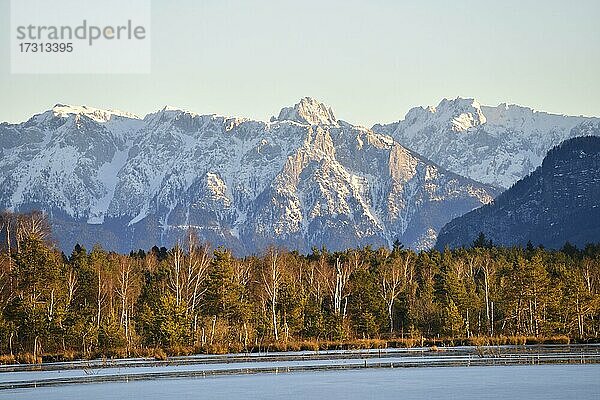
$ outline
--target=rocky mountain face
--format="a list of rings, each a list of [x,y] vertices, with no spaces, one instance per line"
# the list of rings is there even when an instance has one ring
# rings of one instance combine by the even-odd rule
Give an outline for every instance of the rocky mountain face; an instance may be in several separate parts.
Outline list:
[[[542,165],[531,174],[497,197],[493,203],[482,207],[452,221],[445,226],[440,233],[436,246],[440,248],[470,245],[481,231],[496,244],[509,245],[525,245],[529,240],[535,245],[541,244],[547,247],[556,248],[563,246],[566,241],[579,246],[600,241],[600,137],[589,136],[571,139],[552,149],[544,159]]]
[[[474,99],[457,98],[453,100],[444,99],[435,107],[417,107],[410,110],[404,120],[391,124],[374,126],[373,131],[391,136],[400,143],[447,169],[464,176],[501,188],[507,188],[531,172],[541,164],[543,158],[551,148],[572,137],[594,134],[600,123],[600,119],[551,114],[516,105],[501,104],[495,107],[483,106]]]
[[[337,119],[330,108],[310,98],[305,98],[292,107],[284,108],[270,123],[215,115],[200,115],[168,107],[142,118],[127,113],[90,108],[59,105],[20,124],[0,124],[0,208],[16,211],[43,209],[50,215],[56,241],[68,252],[76,242],[89,246],[98,243],[109,249],[125,252],[155,245],[172,245],[189,228],[195,229],[201,238],[215,245],[225,245],[240,254],[258,252],[272,244],[308,252],[312,246],[339,249],[363,245],[389,245],[396,239],[415,248],[427,248],[434,244],[440,228],[453,218],[491,201],[498,193],[496,189],[445,170],[404,147],[391,137]]]

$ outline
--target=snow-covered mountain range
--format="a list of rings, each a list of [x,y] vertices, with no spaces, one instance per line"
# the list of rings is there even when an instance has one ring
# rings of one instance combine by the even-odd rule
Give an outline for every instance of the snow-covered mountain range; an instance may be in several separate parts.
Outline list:
[[[169,107],[141,118],[128,113],[77,106],[58,105],[20,124],[0,124],[0,208],[16,211],[42,209],[50,214],[56,240],[67,252],[76,242],[91,246],[94,242],[118,251],[172,244],[189,227],[195,228],[201,237],[215,245],[226,245],[240,254],[256,252],[273,243],[306,252],[313,246],[338,249],[367,244],[388,245],[397,239],[417,249],[433,246],[440,228],[451,219],[489,202],[499,193],[496,189],[448,171],[402,146],[390,136],[338,120],[330,108],[310,98],[304,98],[296,105],[282,109],[278,116],[266,122],[212,115],[200,115]]]
[[[547,152],[553,147],[572,137],[594,134],[600,124],[600,118],[580,117],[551,114],[516,105],[501,104],[495,107],[481,105],[476,99],[458,98],[452,100],[444,99],[435,107],[418,107],[411,109],[401,121],[394,123],[374,126],[373,131],[391,136],[404,146],[413,150],[449,170],[472,179],[506,189],[539,166]]]

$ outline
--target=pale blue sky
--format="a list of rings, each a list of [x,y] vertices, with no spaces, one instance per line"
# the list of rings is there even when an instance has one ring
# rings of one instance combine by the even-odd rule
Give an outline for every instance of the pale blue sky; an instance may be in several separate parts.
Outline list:
[[[59,102],[122,109],[143,115],[169,104],[200,113],[218,113],[266,120],[282,107],[295,103],[300,97],[311,96],[331,105],[339,118],[365,126],[402,119],[411,106],[435,104],[443,97],[474,97],[484,104],[516,103],[551,112],[600,116],[600,1],[509,0],[499,1],[299,0],[295,1],[239,0],[153,0],[152,5],[152,73],[148,75],[11,75],[8,50],[9,20],[9,0],[0,0],[0,121],[20,121]]]

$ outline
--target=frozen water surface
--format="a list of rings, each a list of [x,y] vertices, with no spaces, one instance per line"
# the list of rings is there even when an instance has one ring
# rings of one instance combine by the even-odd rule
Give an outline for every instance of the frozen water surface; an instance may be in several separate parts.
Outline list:
[[[316,353],[312,352],[180,357],[161,362],[143,359],[62,363],[39,366],[0,366],[0,398],[21,399],[181,399],[194,398],[227,399],[235,398],[254,399],[286,398],[291,399],[384,399],[388,398],[475,399],[489,398],[532,399],[600,399],[600,346],[507,346],[484,348],[450,348],[440,352],[433,352],[423,349]]]
[[[438,399],[600,399],[600,364],[589,365],[523,365],[490,367],[408,368],[352,370],[225,376],[205,378],[196,378],[71,385],[11,390],[0,392],[0,398],[43,400],[64,399],[177,399],[195,398],[226,399],[242,398],[247,399],[397,399],[425,398]]]

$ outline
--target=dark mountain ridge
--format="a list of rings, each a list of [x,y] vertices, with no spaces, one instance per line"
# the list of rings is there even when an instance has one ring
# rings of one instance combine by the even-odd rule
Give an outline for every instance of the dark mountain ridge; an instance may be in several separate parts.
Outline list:
[[[497,245],[525,245],[529,240],[535,245],[541,245],[552,248],[560,248],[566,241],[579,246],[600,241],[600,137],[588,136],[568,140],[550,150],[544,159],[541,166],[500,195],[491,203],[450,221],[441,231],[436,244],[436,248],[467,246],[482,232]]]

